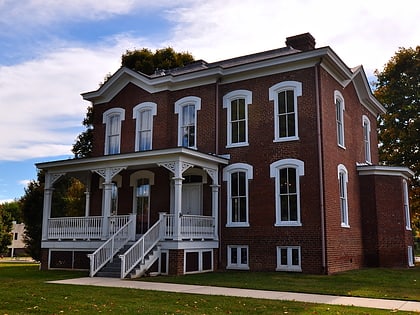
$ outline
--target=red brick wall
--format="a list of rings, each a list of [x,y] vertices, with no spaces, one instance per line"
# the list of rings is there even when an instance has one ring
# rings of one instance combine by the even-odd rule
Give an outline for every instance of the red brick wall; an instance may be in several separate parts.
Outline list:
[[[181,275],[183,274],[184,266],[184,250],[169,250],[169,275]]]

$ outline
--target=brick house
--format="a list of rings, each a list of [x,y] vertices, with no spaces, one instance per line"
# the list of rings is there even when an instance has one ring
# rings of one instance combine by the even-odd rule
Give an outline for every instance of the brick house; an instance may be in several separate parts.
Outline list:
[[[407,182],[414,173],[407,168],[379,166],[376,118],[386,110],[373,96],[362,67],[348,68],[330,47],[315,48],[315,39],[308,33],[286,38],[286,47],[212,63],[200,60],[181,68],[160,72],[149,76],[122,67],[98,90],[81,95],[93,104],[94,136],[92,157],[41,163],[36,166],[46,171],[42,244],[42,268],[63,268],[90,269],[91,277],[113,263],[117,265],[118,275],[124,277],[135,272],[137,276],[151,270],[164,274],[180,274],[230,269],[257,271],[286,271],[327,274],[369,266],[409,267],[414,265]],[[85,217],[51,217],[51,203],[54,184],[64,174],[78,178],[86,187]]]

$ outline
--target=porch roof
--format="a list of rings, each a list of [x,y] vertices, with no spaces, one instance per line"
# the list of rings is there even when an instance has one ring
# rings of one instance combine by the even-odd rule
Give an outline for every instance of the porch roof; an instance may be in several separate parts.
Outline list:
[[[123,154],[109,155],[87,158],[60,160],[35,164],[37,168],[55,173],[62,172],[72,172],[87,171],[100,168],[113,167],[138,168],[139,166],[143,167],[154,166],[161,163],[176,161],[181,161],[193,164],[200,167],[213,167],[219,164],[228,165],[228,158],[225,156],[219,156],[211,154],[207,154],[194,150],[181,147],[167,149],[146,151]]]

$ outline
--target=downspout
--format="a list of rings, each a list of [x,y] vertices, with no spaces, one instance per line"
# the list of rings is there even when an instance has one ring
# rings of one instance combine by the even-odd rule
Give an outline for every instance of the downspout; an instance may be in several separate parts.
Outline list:
[[[216,81],[215,90],[215,146],[215,154],[219,156],[219,99],[219,87],[221,80],[220,76]],[[218,209],[219,213],[218,218],[218,236],[217,234],[219,244],[218,249],[218,269],[220,268],[221,262],[221,250],[220,246],[221,236],[221,214],[220,216],[221,208],[221,176],[219,166],[218,169],[218,175],[217,173],[218,179],[219,188]]]
[[[326,261],[326,235],[325,218],[324,185],[324,180],[323,157],[323,146],[321,130],[321,125],[322,121],[321,117],[320,98],[320,93],[321,89],[320,82],[319,68],[322,61],[322,57],[320,61],[315,67],[315,82],[316,104],[317,126],[318,157],[319,179],[319,184],[321,224],[321,235],[322,257],[322,267],[324,274],[328,273]]]

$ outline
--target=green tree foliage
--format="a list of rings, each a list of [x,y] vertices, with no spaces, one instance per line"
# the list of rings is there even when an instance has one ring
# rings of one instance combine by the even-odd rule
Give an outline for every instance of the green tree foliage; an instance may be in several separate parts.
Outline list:
[[[82,123],[87,129],[80,134],[79,134],[76,141],[73,145],[72,151],[76,158],[90,157],[92,151],[93,131],[93,110],[92,106],[88,106],[86,116]]]
[[[12,218],[11,213],[7,211],[2,207],[0,207],[0,254],[2,254],[7,253],[8,247],[11,244],[12,238],[11,232],[12,228]]]
[[[182,53],[175,52],[173,48],[169,47],[162,49],[158,49],[154,54],[150,49],[144,48],[140,50],[127,50],[125,54],[122,55],[122,61],[121,65],[130,69],[141,72],[147,75],[152,75],[157,69],[164,70],[171,69],[184,66],[189,63],[193,62],[194,60],[193,56],[187,52],[180,52]]]
[[[44,187],[44,176],[43,172],[38,172],[38,180],[34,180],[30,182],[25,190],[25,193],[21,200],[23,219],[24,224],[25,222],[25,231],[24,240],[27,252],[33,259],[40,260],[41,250],[41,240],[43,203]]]
[[[387,165],[400,165],[408,167],[416,173],[412,181],[411,202],[411,208],[414,215],[414,226],[418,225],[420,213],[420,45],[415,48],[400,48],[384,67],[383,72],[376,71],[377,81],[376,85],[375,96],[384,106],[388,112],[379,118],[379,134],[380,148],[379,146],[380,159]]]

